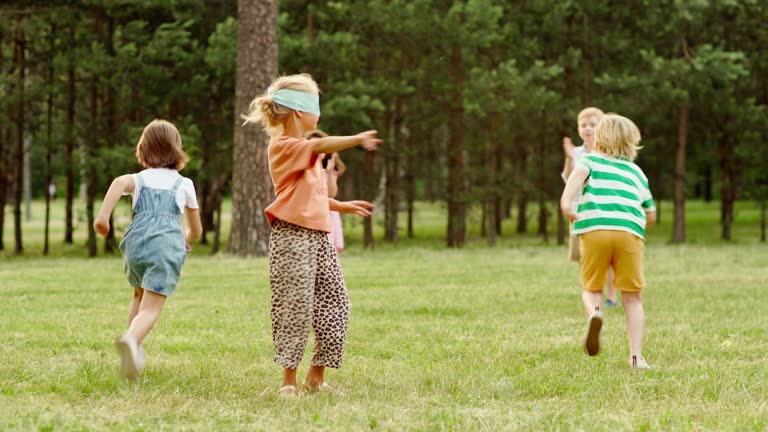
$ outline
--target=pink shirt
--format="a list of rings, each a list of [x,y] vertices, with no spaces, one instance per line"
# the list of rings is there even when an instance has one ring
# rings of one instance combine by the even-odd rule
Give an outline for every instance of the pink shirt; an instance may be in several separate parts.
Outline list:
[[[271,225],[276,219],[307,228],[327,232],[331,232],[331,224],[329,214],[329,201],[327,187],[327,181],[317,154],[312,153],[313,147],[308,139],[280,136],[270,140],[268,151],[269,169],[276,195],[275,201],[266,208],[265,213]]]

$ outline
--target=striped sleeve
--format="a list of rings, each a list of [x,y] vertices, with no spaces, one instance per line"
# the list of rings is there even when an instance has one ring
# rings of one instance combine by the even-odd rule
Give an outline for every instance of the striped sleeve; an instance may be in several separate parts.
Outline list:
[[[587,156],[580,158],[581,159],[576,162],[574,169],[578,167],[582,167],[586,169],[587,170],[589,174],[591,174],[593,169],[589,156]]]

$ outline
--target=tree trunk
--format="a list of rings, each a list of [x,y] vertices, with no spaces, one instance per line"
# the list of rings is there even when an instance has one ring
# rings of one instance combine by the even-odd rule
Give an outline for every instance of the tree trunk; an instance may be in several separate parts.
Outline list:
[[[407,235],[409,239],[414,238],[414,233],[413,218],[414,214],[415,188],[415,176],[413,172],[414,168],[413,158],[414,159],[413,151],[411,147],[411,141],[409,140],[408,150],[406,154],[407,159],[406,164],[405,187],[405,191],[407,206]]]
[[[542,196],[539,200],[539,206],[538,229],[538,234],[541,235],[545,243],[548,243],[549,239],[548,223],[550,212],[547,207],[545,199]]]
[[[54,72],[53,55],[48,61],[48,88],[47,111],[47,131],[46,154],[46,181],[45,194],[46,200],[43,255],[49,255],[49,236],[50,214],[51,195],[48,190],[52,182],[53,175],[52,170],[52,126],[53,94]],[[56,27],[53,23],[51,26],[50,45],[50,51],[52,54],[55,50],[55,41]]]
[[[15,248],[14,250],[16,255],[21,255],[23,252],[21,212],[23,181],[24,146],[25,106],[25,75],[26,67],[25,46],[26,44],[23,26],[23,18],[17,18],[17,33],[15,37],[14,50],[14,58],[18,76],[16,87],[18,95],[14,120],[15,126],[15,155],[14,206]]]
[[[448,210],[447,247],[462,248],[466,240],[466,222],[467,206],[466,202],[468,185],[466,167],[468,155],[463,143],[464,139],[464,112],[460,90],[464,80],[464,68],[461,46],[453,46],[451,56],[450,72],[454,87],[454,93],[449,104],[449,128],[448,177]]]
[[[721,178],[721,189],[720,193],[721,207],[721,223],[722,227],[721,236],[722,240],[731,240],[731,231],[733,219],[733,212],[735,197],[734,185],[733,156],[733,145],[728,135],[721,133],[720,138],[720,156]]]
[[[704,201],[708,203],[712,201],[713,197],[713,192],[712,194],[713,186],[713,182],[712,169],[710,165],[706,165],[704,169],[703,191],[703,195]]]
[[[66,193],[65,216],[65,231],[64,242],[67,244],[73,244],[73,207],[75,187],[75,183],[73,159],[73,154],[75,146],[75,114],[76,90],[74,62],[72,54],[70,54],[67,76],[67,95],[66,120],[67,130],[65,144],[64,163],[64,167],[66,175]],[[74,25],[70,29],[70,37],[74,44]]]
[[[527,207],[529,194],[528,191],[528,184],[527,180],[529,153],[526,142],[521,146],[521,154],[519,162],[520,166],[519,174],[520,182],[520,195],[518,199],[517,220],[517,233],[522,234],[527,233]]]
[[[212,255],[218,253],[220,249],[221,226],[222,224],[222,203],[221,199],[216,207],[216,219],[215,226],[214,239],[211,252]]]
[[[760,200],[761,202],[761,216],[760,229],[761,233],[760,240],[762,242],[766,242],[766,200],[764,197]]]
[[[385,199],[385,208],[386,212],[385,225],[385,240],[394,243],[398,243],[398,214],[401,190],[400,177],[401,165],[400,167],[401,151],[405,146],[404,143],[406,134],[404,129],[405,125],[405,109],[404,102],[402,97],[397,97],[395,103],[395,107],[392,120],[392,125],[394,142],[386,148],[388,156],[387,161],[387,165]]]
[[[582,17],[582,86],[582,106],[591,106],[591,93],[590,89],[591,77],[591,56],[589,34],[590,23],[589,17],[586,11],[584,11]]]
[[[686,181],[686,151],[688,135],[688,121],[691,107],[687,104],[683,104],[678,107],[678,137],[674,172],[673,191],[673,232],[672,243],[681,243],[685,241],[685,203]]]
[[[31,209],[31,202],[32,198],[31,187],[31,156],[32,138],[28,131],[24,138],[23,175],[23,196],[25,207],[25,222],[31,222],[32,218]]]
[[[488,183],[489,189],[486,201],[483,206],[487,222],[483,227],[488,229],[486,230],[487,240],[487,245],[491,247],[495,246],[499,229],[499,213],[498,209],[499,197],[499,181],[501,162],[498,156],[500,152],[499,148],[501,145],[499,135],[499,113],[495,111],[489,112],[488,123],[488,141],[486,162],[488,173]]]
[[[96,165],[98,154],[99,107],[98,100],[99,96],[98,89],[98,76],[91,76],[90,101],[90,118],[93,124],[92,136],[87,145],[86,154],[86,170],[87,174],[86,185],[86,211],[88,236],[87,243],[88,255],[94,258],[97,254],[97,243],[96,234],[93,227],[95,206],[96,188],[98,175]]]
[[[233,156],[233,193],[232,226],[229,247],[229,252],[240,256],[267,255],[269,242],[270,226],[264,215],[264,210],[274,198],[274,194],[268,168],[267,148],[269,139],[258,124],[242,125],[241,114],[247,111],[248,105],[255,96],[264,92],[278,73],[278,32],[277,19],[278,9],[277,0],[238,0],[238,7],[236,96]]]
[[[116,134],[118,127],[116,92],[112,83],[109,83],[106,89],[106,96],[104,100],[104,108],[106,124],[106,128],[107,146],[113,149],[116,145]],[[113,59],[108,66],[108,73],[111,75],[115,73],[114,68],[114,63],[116,56],[113,41],[115,29],[115,17],[109,16],[107,19],[107,31],[105,37],[106,52],[110,59]],[[104,242],[104,252],[112,255],[118,246],[115,236],[113,218],[110,214],[109,224],[110,228]],[[105,181],[110,181],[108,177]],[[104,186],[108,188],[109,184]]]
[[[0,128],[0,251],[4,251],[4,236],[5,208],[7,201],[8,175],[8,171],[7,150],[9,146],[7,144],[10,140],[7,128]]]
[[[365,198],[371,202],[375,200],[376,188],[375,163],[375,152],[367,152],[366,156],[365,173],[363,182],[365,185]],[[374,243],[372,217],[363,218],[363,243],[365,249],[374,249]]]
[[[101,138],[102,126],[99,121],[100,119],[98,73],[94,73],[90,78],[90,89],[89,102],[90,106],[91,136],[85,150],[86,161],[85,166],[87,175],[84,182],[86,185],[86,212],[88,236],[87,243],[88,255],[94,258],[97,254],[97,242],[95,230],[93,229],[95,206],[96,190],[99,174],[97,170],[98,146]],[[97,5],[92,8],[93,18],[93,33],[97,37],[101,34],[101,26],[102,12]]]

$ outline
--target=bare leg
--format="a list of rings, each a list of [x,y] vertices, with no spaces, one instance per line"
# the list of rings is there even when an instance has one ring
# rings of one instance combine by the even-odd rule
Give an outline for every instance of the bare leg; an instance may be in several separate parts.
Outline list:
[[[609,271],[604,287],[604,290],[606,299],[611,301],[615,304],[617,304],[617,291],[614,285],[614,271],[612,267]]]
[[[600,307],[602,300],[602,292],[596,291],[582,290],[582,299],[587,315],[590,316]]]
[[[128,327],[130,327],[131,323],[138,313],[141,302],[143,295],[144,290],[140,287],[135,287],[131,304],[129,311],[128,323]]]
[[[167,297],[151,291],[145,290],[143,294],[137,315],[133,319],[129,328],[129,332],[139,346],[143,346],[143,341],[155,324],[161,312]]]
[[[325,366],[311,366],[308,371],[307,376],[304,382],[313,390],[317,390],[320,385],[324,383],[324,374]]]
[[[291,385],[295,387],[297,385],[296,376],[296,369],[285,368],[284,371],[284,377],[283,386]]]
[[[641,292],[634,293],[622,292],[622,302],[624,306],[626,315],[627,331],[630,348],[630,356],[642,356],[644,332],[644,323],[645,319]]]

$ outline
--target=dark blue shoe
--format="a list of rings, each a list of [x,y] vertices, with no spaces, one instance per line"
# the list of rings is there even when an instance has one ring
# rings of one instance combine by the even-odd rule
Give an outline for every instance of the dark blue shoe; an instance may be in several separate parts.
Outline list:
[[[607,307],[614,307],[618,305],[618,303],[613,301],[609,299],[606,299],[604,303],[604,306]]]

